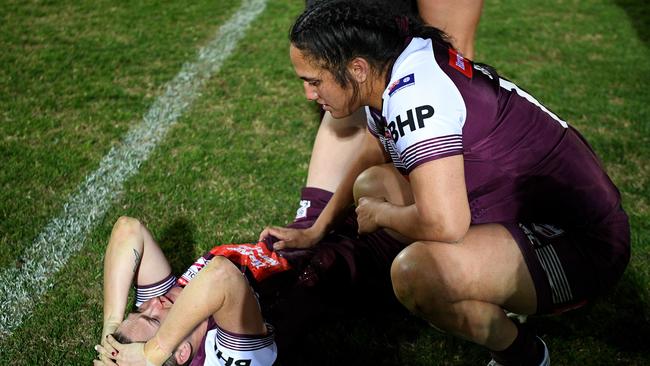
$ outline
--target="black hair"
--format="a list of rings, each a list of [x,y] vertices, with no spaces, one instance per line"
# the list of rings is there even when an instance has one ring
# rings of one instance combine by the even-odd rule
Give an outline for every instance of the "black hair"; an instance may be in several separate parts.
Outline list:
[[[352,83],[354,97],[358,98],[359,88],[347,70],[348,63],[356,57],[362,57],[379,73],[387,71],[412,37],[428,38],[451,47],[447,37],[441,30],[425,25],[411,14],[397,13],[389,7],[380,6],[375,2],[353,1],[321,1],[309,6],[297,19],[291,29],[289,37],[292,45],[301,51],[304,56],[317,65],[331,72],[338,84],[345,87]]]
[[[118,342],[122,344],[129,344],[133,343],[133,340],[130,338],[121,333],[116,331],[117,332],[112,333],[112,337]]]

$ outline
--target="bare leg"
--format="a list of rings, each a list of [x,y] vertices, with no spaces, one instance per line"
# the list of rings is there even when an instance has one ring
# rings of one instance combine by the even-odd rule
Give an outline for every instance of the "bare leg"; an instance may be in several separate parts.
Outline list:
[[[362,143],[366,126],[366,116],[363,107],[350,116],[342,119],[334,119],[328,111],[323,118],[315,140],[310,162],[306,186],[324,189],[331,192],[335,191],[356,155],[358,148]]]
[[[442,30],[450,36],[453,45],[466,57],[470,59],[474,59],[474,40],[476,31],[480,18],[483,4],[483,0],[418,0],[417,3],[420,16],[426,23]]]
[[[383,164],[369,168],[361,173],[357,178],[353,188],[353,194],[356,205],[361,197],[372,197],[381,198],[396,205],[409,205],[413,203],[414,199],[409,184],[404,177],[403,178],[392,164]],[[412,243],[413,240],[390,229],[384,229],[388,234],[403,243]]]
[[[517,334],[516,325],[505,315],[503,308],[522,314],[533,314],[536,310],[536,295],[533,282],[518,246],[507,230],[498,224],[472,226],[462,242],[453,244],[430,242],[417,242],[404,249],[393,262],[391,273],[394,290],[398,298],[408,309],[429,321],[436,327],[484,346],[495,351],[503,350],[513,342]]]
[[[503,226],[496,224],[471,226],[468,232],[461,242],[453,244],[433,242],[416,242],[404,249],[394,260],[391,270],[391,277],[396,296],[410,311],[424,318],[438,328],[487,347],[497,352],[508,347],[517,336],[517,328],[505,314],[503,309],[522,314],[533,314],[536,310],[536,294],[532,280],[517,243]],[[364,196],[383,198],[394,204],[411,204],[413,200],[409,185],[392,166],[382,165],[373,167],[363,172],[355,183],[355,199]]]

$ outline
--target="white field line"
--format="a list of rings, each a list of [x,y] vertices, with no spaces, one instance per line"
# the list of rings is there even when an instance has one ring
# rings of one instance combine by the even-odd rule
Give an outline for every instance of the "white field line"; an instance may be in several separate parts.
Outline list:
[[[218,71],[224,61],[231,53],[249,25],[265,8],[267,0],[243,0],[240,9],[221,27],[213,40],[199,51],[198,59],[193,63],[184,65],[178,75],[166,85],[164,93],[153,104],[144,116],[142,122],[129,131],[119,146],[113,148],[102,160],[98,169],[87,177],[83,183],[64,205],[61,214],[50,221],[22,256],[24,263],[20,268],[9,267],[0,270],[0,339],[5,338],[29,316],[35,303],[53,284],[50,280],[66,263],[70,256],[82,248],[86,235],[98,224],[122,189],[125,181],[136,174],[142,163],[146,161],[152,151],[162,140],[169,129],[200,94],[200,90],[212,74]]]

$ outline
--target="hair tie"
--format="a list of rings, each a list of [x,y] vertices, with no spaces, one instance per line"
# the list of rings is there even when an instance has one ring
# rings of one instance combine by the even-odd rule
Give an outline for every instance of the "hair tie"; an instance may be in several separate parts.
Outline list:
[[[395,20],[397,27],[400,33],[400,35],[404,36],[408,36],[409,34],[409,20],[407,16],[402,15],[396,17]]]

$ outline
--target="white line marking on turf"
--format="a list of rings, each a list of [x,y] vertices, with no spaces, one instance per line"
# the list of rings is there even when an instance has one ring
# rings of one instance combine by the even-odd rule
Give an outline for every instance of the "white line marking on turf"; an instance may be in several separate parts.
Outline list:
[[[100,163],[99,168],[89,176],[64,206],[60,215],[50,221],[23,255],[24,264],[19,268],[3,268],[0,273],[0,339],[5,338],[30,315],[33,305],[53,284],[49,279],[63,267],[71,255],[80,250],[87,235],[103,217],[122,188],[125,181],[136,174],[141,164],[147,160],[151,152],[165,136],[168,130],[199,95],[199,91],[212,74],[218,71],[224,61],[231,53],[249,25],[265,8],[267,0],[243,0],[241,7],[219,30],[215,38],[206,46],[199,50],[198,59],[193,63],[184,65],[178,75],[166,85],[164,94],[159,97],[143,117],[143,121],[128,132],[121,145],[110,150]]]

